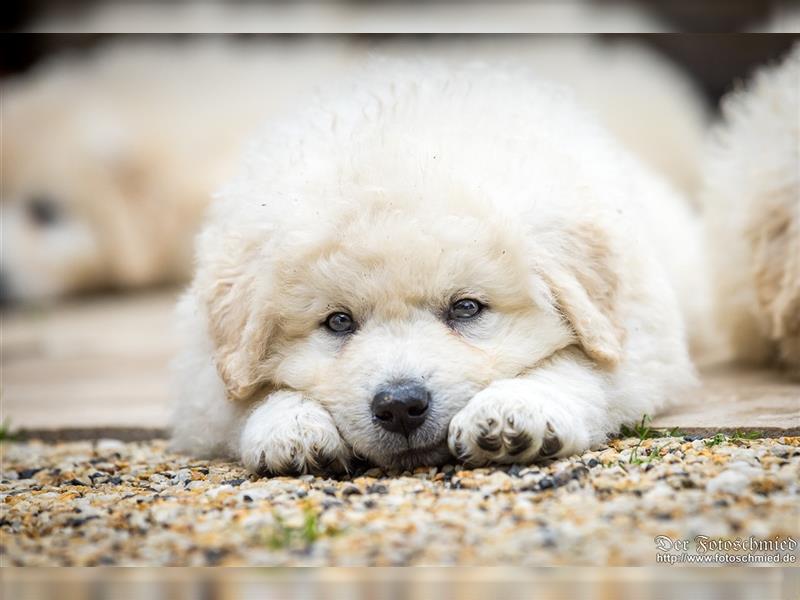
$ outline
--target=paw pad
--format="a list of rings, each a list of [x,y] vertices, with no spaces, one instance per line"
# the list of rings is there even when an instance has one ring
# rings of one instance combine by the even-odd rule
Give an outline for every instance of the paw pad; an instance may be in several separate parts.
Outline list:
[[[512,456],[516,456],[528,450],[533,442],[533,437],[527,432],[523,431],[521,432],[514,432],[506,437],[506,445],[508,454]]]
[[[556,435],[552,426],[548,421],[546,429],[545,437],[539,452],[539,455],[544,458],[553,456],[561,450],[563,446],[561,439]]]

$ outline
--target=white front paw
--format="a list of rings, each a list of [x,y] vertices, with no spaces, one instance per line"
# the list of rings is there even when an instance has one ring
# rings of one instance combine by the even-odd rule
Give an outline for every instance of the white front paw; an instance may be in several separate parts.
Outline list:
[[[491,463],[528,463],[538,458],[570,455],[588,447],[588,432],[577,415],[571,414],[558,390],[540,383],[523,379],[510,379],[495,382],[474,396],[467,405],[453,417],[449,427],[448,443],[451,451],[458,459],[472,465],[481,465]]]
[[[244,466],[255,473],[266,474],[292,474],[334,472],[347,470],[351,456],[351,451],[340,435],[329,413],[316,402],[304,398],[298,392],[274,392],[248,416],[240,438],[240,455]]]

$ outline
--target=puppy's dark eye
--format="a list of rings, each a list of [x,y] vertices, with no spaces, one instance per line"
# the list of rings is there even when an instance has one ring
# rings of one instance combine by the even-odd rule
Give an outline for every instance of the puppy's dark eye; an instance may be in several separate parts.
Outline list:
[[[37,195],[29,199],[26,206],[27,216],[33,224],[42,227],[52,226],[60,221],[62,216],[61,210],[55,201],[47,196]]]
[[[471,319],[480,314],[484,307],[479,301],[472,299],[461,299],[452,304],[449,311],[449,319],[454,320],[466,320]]]
[[[349,314],[342,312],[337,312],[329,315],[325,321],[325,326],[334,333],[350,333],[355,331],[355,323]]]

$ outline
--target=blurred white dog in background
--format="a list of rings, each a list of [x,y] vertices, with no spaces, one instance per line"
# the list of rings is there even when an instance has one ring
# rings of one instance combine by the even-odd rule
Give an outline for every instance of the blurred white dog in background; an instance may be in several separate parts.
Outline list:
[[[710,295],[700,225],[683,196],[629,153],[580,108],[568,90],[539,81],[524,70],[418,62],[376,61],[371,68],[282,124],[265,129],[239,177],[221,194],[199,239],[196,277],[178,312],[187,342],[177,364],[180,397],[174,425],[176,447],[193,453],[232,454],[254,471],[274,474],[346,467],[354,456],[391,468],[440,463],[452,454],[467,463],[520,462],[581,452],[645,413],[653,414],[672,396],[695,381],[685,331],[698,332],[709,315],[693,299]]]
[[[781,63],[760,69],[744,89],[733,92],[723,100],[723,122],[716,131],[708,161],[703,197],[710,250],[714,267],[718,328],[726,333],[735,359],[758,364],[781,363],[796,377],[800,376],[800,44]]]

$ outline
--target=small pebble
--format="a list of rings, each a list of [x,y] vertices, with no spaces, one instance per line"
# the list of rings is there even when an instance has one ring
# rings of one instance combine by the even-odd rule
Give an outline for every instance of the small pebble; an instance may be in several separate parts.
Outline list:
[[[538,487],[543,490],[555,487],[556,483],[552,477],[543,477],[538,483]]]
[[[247,480],[243,478],[234,478],[236,479],[231,479],[220,482],[225,485],[229,485],[234,486],[234,487],[239,486]]]
[[[17,475],[18,479],[30,479],[35,475],[43,469],[41,468],[30,468],[28,469],[24,469],[17,471]]]

